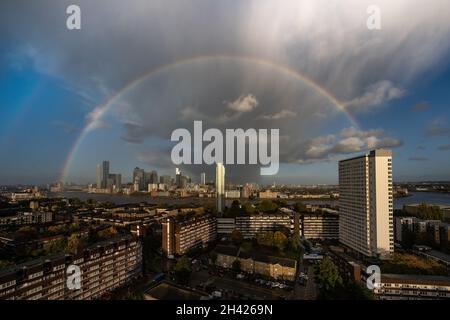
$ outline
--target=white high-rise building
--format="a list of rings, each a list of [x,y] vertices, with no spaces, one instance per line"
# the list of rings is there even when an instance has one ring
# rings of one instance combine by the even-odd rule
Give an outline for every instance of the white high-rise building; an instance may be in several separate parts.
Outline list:
[[[203,173],[201,173],[200,182],[201,185],[206,185],[206,175],[203,171]]]
[[[225,205],[225,168],[223,164],[221,163],[217,163],[216,170],[216,199],[217,211],[222,213],[224,211]]]
[[[388,258],[394,252],[393,209],[392,170],[392,151],[379,149],[372,151],[368,154],[354,158],[339,161],[339,186],[340,190],[339,203],[339,236],[340,242],[367,257],[379,257],[383,259]]]

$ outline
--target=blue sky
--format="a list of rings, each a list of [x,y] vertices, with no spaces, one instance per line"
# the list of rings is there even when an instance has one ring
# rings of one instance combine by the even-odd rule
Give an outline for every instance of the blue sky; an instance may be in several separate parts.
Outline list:
[[[337,183],[337,160],[378,147],[392,148],[394,155],[394,176],[396,181],[431,180],[450,180],[450,23],[445,14],[450,8],[448,1],[434,0],[425,5],[420,1],[379,1],[383,29],[375,32],[365,29],[367,1],[343,0],[338,4],[328,1],[218,1],[198,0],[196,4],[206,15],[184,1],[131,1],[125,5],[119,1],[104,1],[104,6],[94,5],[88,1],[39,1],[31,3],[22,1],[1,2],[0,7],[0,140],[0,184],[37,184],[54,182],[59,179],[72,149],[86,125],[93,127],[82,139],[67,168],[65,180],[83,183],[95,181],[95,165],[105,159],[111,160],[111,171],[122,173],[127,182],[135,165],[173,175],[175,166],[170,160],[170,133],[177,128],[192,128],[193,120],[202,120],[207,127],[226,128],[279,128],[282,139],[280,143],[281,168],[277,176],[260,178],[258,166],[231,166],[227,171],[227,180],[236,182]],[[115,99],[108,111],[96,117],[103,104],[128,84],[148,72],[178,61],[185,61],[153,74]],[[82,30],[70,31],[65,28],[65,7],[73,3],[80,5],[82,12]],[[337,99],[357,121],[358,127],[326,97],[309,83],[299,80],[294,73],[310,79]],[[210,180],[215,168],[204,166],[181,166],[184,172],[198,180],[200,172],[206,171]],[[192,57],[209,57],[190,61]]]

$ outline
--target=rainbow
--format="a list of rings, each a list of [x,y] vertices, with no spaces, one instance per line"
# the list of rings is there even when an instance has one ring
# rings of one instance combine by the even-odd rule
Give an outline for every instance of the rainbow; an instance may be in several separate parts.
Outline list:
[[[100,120],[103,116],[114,104],[120,98],[129,91],[137,87],[142,83],[154,76],[171,70],[184,65],[201,62],[224,61],[249,63],[272,68],[293,78],[305,84],[316,92],[330,101],[334,106],[338,108],[340,112],[344,113],[354,127],[359,128],[357,121],[350,112],[346,109],[345,105],[336,98],[333,94],[313,80],[303,75],[297,71],[286,66],[269,61],[260,58],[244,56],[226,55],[207,55],[205,56],[198,56],[176,61],[172,63],[160,66],[145,73],[125,86],[111,97],[103,104],[95,108],[90,114],[90,116],[84,127],[71,148],[64,164],[62,172],[60,177],[60,181],[64,181],[72,160],[83,140],[95,127],[95,123]]]

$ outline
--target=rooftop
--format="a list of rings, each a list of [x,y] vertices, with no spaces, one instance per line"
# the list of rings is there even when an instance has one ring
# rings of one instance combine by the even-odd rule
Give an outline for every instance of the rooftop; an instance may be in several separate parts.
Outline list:
[[[163,282],[145,292],[145,300],[201,300],[207,297],[207,294],[199,291],[184,287],[183,287],[163,281]]]

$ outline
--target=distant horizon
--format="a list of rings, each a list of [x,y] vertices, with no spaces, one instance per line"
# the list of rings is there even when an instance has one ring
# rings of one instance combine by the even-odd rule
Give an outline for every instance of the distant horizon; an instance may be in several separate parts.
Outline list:
[[[101,5],[85,0],[78,1],[83,21],[79,30],[67,29],[66,3],[43,0],[22,5],[16,1],[1,2],[0,95],[0,184],[46,184],[61,180],[84,184],[95,180],[95,166],[104,159],[111,159],[111,172],[122,173],[125,182],[130,178],[132,169],[137,166],[167,174],[176,168],[171,158],[173,130],[184,129],[195,137],[194,122],[203,121],[203,131],[214,129],[223,133],[228,129],[279,130],[279,173],[274,177],[260,177],[259,166],[235,166],[226,171],[228,181],[251,181],[262,184],[276,183],[297,184],[337,184],[337,162],[376,148],[393,149],[393,174],[396,181],[450,180],[450,41],[449,2],[439,1],[439,8],[418,0],[403,2],[381,0],[381,27],[375,30],[367,26],[369,0],[345,0],[341,6],[325,1],[265,1],[265,6],[254,0],[238,2],[199,0],[200,12],[187,2],[178,0],[164,6],[154,5],[153,1],[134,0],[127,3],[101,0]],[[187,176],[196,177],[203,171],[213,178],[213,168],[203,165],[180,166]],[[120,11],[120,22],[110,18]]]

